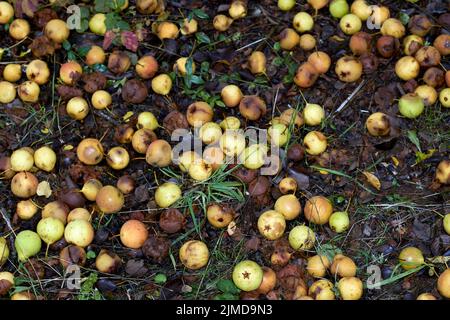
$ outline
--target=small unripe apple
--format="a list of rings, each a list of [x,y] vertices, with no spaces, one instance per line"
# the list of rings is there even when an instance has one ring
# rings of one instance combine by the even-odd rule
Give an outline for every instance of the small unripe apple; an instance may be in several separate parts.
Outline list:
[[[349,6],[346,0],[332,0],[329,6],[329,10],[332,16],[335,18],[339,19],[349,13]]]
[[[343,16],[340,20],[339,25],[341,29],[344,33],[348,35],[352,35],[356,33],[361,30],[362,24],[362,23],[358,16],[355,15],[350,13]]]
[[[303,144],[305,147],[306,152],[311,155],[318,155],[322,153],[326,150],[327,146],[327,139],[321,132],[317,131],[311,131],[304,137]]]
[[[439,292],[444,298],[449,299],[450,299],[450,268],[447,268],[439,277],[437,283],[437,288]]]
[[[102,47],[94,45],[89,50],[86,55],[85,60],[86,64],[90,66],[97,64],[102,64],[104,63],[106,59],[106,55]]]
[[[137,73],[141,78],[146,79],[150,79],[154,77],[157,72],[159,68],[159,65],[157,61],[153,56],[149,55],[146,56],[142,57],[138,60],[138,61],[135,68]]]
[[[37,254],[41,249],[41,239],[37,233],[29,230],[25,230],[18,233],[15,240],[15,247],[18,255],[19,261],[24,262],[29,258]]]
[[[220,127],[224,130],[235,130],[239,129],[241,124],[239,118],[233,116],[229,116],[220,122]]]
[[[371,42],[372,38],[371,35],[363,31],[359,31],[351,36],[349,44],[350,50],[356,55],[361,55],[370,53],[371,49]]]
[[[309,31],[314,27],[314,21],[311,15],[306,12],[299,12],[294,16],[293,21],[293,25],[296,30],[301,33]]]
[[[129,54],[126,52],[118,50],[114,50],[110,55],[108,59],[108,69],[112,72],[116,74],[122,74],[126,72],[130,68],[132,63]],[[134,81],[139,81],[136,79],[132,79],[126,82],[128,82],[134,83],[132,82]]]
[[[196,240],[190,240],[182,245],[179,251],[179,256],[181,261],[186,268],[193,270],[197,270],[202,268],[208,263],[209,257],[209,251],[207,246],[204,242]]]
[[[35,195],[37,191],[38,183],[39,183],[35,175],[29,172],[20,172],[14,175],[11,182],[11,190],[14,195],[20,198],[29,198]]]
[[[96,269],[100,272],[104,273],[113,274],[117,272],[122,264],[122,261],[119,256],[115,253],[108,250],[102,249],[101,250],[96,259],[95,264]]]
[[[278,123],[285,124],[283,125],[289,126],[293,124],[298,127],[300,127],[304,124],[304,120],[302,116],[297,110],[290,108],[285,110],[284,110],[281,114],[279,118],[279,122],[273,121],[272,124],[274,125]]]
[[[123,175],[125,176],[121,176],[117,181],[116,185],[119,190],[124,194],[129,194],[134,191],[136,184],[135,179],[128,175]]]
[[[356,58],[348,56],[344,56],[338,60],[336,64],[335,71],[340,81],[347,82],[354,82],[360,79],[362,74],[363,68],[362,63]]]
[[[95,165],[102,161],[104,153],[103,147],[100,141],[96,139],[92,138],[87,138],[82,140],[79,144],[77,148],[77,156],[80,161],[85,164],[90,165]]]
[[[22,40],[26,38],[29,35],[30,31],[30,26],[27,20],[21,19],[16,19],[14,20],[13,20],[9,27],[9,33],[12,38],[16,40]]]
[[[255,121],[259,119],[267,112],[267,107],[265,101],[258,96],[254,95],[246,96],[240,101],[239,108],[241,115],[245,118],[249,120]]]
[[[434,105],[438,98],[438,94],[436,90],[436,89],[431,86],[427,85],[420,85],[415,89],[414,93],[418,95],[423,101],[426,106],[429,106]]]
[[[256,291],[262,294],[266,294],[273,290],[275,287],[277,283],[277,278],[276,274],[271,268],[267,267],[262,267],[263,273],[263,279],[260,285]]]
[[[69,243],[74,244],[78,246],[83,248],[88,246],[93,241],[94,237],[94,229],[89,221],[79,219],[69,222],[66,227],[64,233],[65,240]]]
[[[441,57],[440,53],[435,47],[431,46],[424,46],[419,49],[414,56],[417,61],[420,65],[422,67],[426,68],[439,65],[441,61]]]
[[[358,278],[354,277],[343,277],[338,283],[338,287],[340,294],[341,298],[344,300],[358,300],[362,297],[363,293],[363,285],[362,281]]]
[[[245,260],[240,262],[235,266],[233,270],[232,277],[234,284],[240,289],[247,292],[255,290],[259,288],[263,280],[263,274],[264,276],[263,270],[256,262],[249,260]]]
[[[257,223],[258,229],[261,235],[270,240],[274,240],[278,239],[283,236],[286,226],[286,220],[282,214],[274,210],[269,210],[261,214],[259,218]]]
[[[198,29],[198,22],[194,18],[188,19],[190,18],[185,18],[183,22],[183,24],[180,30],[183,35],[190,35],[196,33]]]
[[[135,249],[139,249],[144,243],[148,237],[148,232],[144,223],[138,220],[127,220],[122,226],[120,230],[120,239],[123,245],[129,248]]]
[[[212,166],[204,161],[203,159],[199,159],[195,161],[189,166],[188,172],[191,178],[197,181],[203,181],[208,179],[211,175],[213,171]]]
[[[91,102],[94,108],[100,110],[102,110],[108,108],[112,103],[112,97],[110,93],[104,90],[98,90],[93,93],[93,94],[91,98]]]
[[[70,222],[76,220],[83,220],[90,221],[91,219],[91,215],[87,209],[83,208],[74,208],[76,209],[71,210],[68,215],[67,218],[67,222]]]
[[[302,36],[301,34],[299,41],[299,45],[303,50],[308,51],[314,49],[316,46],[316,40],[312,35],[308,34],[303,34]]]
[[[7,81],[0,81],[0,90],[2,93],[0,96],[0,103],[6,104],[12,102],[16,97],[16,90],[13,84]]]
[[[190,165],[195,162],[201,160],[201,158],[196,152],[192,151],[185,151],[179,156],[175,159],[174,158],[174,163],[177,164],[182,172],[188,172]]]
[[[450,108],[450,88],[444,88],[446,89],[442,89],[439,94],[439,100],[442,106],[448,108]]]
[[[308,88],[314,85],[319,76],[319,73],[310,62],[306,62],[302,64],[301,64],[297,70],[296,74],[294,78],[294,81],[299,87],[304,88]]]
[[[304,209],[304,214],[306,219],[311,222],[316,224],[321,225],[328,223],[331,215],[333,212],[333,207],[331,203],[328,199],[323,196],[314,196],[307,200]]]
[[[170,145],[166,140],[159,139],[152,142],[148,147],[146,153],[146,162],[152,166],[161,167],[165,167],[170,165],[172,161],[172,149]]]
[[[64,224],[66,224],[67,220],[67,216],[69,212],[69,208],[64,202],[60,201],[54,201],[47,203],[42,210],[42,218],[52,217],[58,219]]]
[[[60,19],[53,19],[49,21],[48,21],[45,27],[44,32],[47,37],[48,38],[54,42],[59,44],[62,43],[69,38],[70,32],[70,30],[66,22]]]
[[[35,203],[31,200],[22,200],[17,203],[16,209],[16,213],[19,217],[20,219],[25,220],[29,220],[34,217],[34,215],[38,212],[38,208]]]
[[[2,266],[8,260],[9,256],[9,247],[8,247],[6,239],[4,237],[0,237],[0,266]],[[1,7],[0,9],[1,11]]]
[[[47,83],[50,76],[50,71],[48,67],[46,62],[41,60],[32,60],[28,65],[26,71],[27,79],[33,81],[40,85]]]
[[[232,130],[227,130],[221,137],[219,141],[219,144],[221,149],[226,155],[231,157],[239,155],[245,148],[246,141],[245,140],[245,136],[238,131]]]
[[[106,156],[106,160],[109,166],[115,170],[121,170],[127,167],[130,161],[130,157],[128,151],[124,148],[119,146],[111,148]]]
[[[408,22],[408,28],[411,33],[422,37],[426,36],[433,26],[432,22],[426,15],[422,14],[418,14],[411,17],[410,18]]]
[[[253,51],[249,58],[248,59],[248,66],[251,73],[256,75],[259,74],[264,74],[266,71],[266,58],[263,52],[259,51]]]
[[[350,223],[349,217],[347,212],[334,212],[330,217],[329,222],[330,228],[334,231],[338,233],[341,233],[347,230],[348,230]]]
[[[166,182],[158,187],[156,190],[155,195],[155,200],[158,206],[162,208],[166,208],[171,206],[173,204],[180,198],[182,193],[180,188],[177,184],[170,182]]]
[[[62,64],[60,68],[60,77],[63,82],[68,85],[73,85],[78,78],[83,72],[81,65],[78,62],[74,61],[69,61],[69,62]]]
[[[159,126],[158,121],[152,112],[145,111],[141,112],[138,116],[137,123],[137,128],[139,129],[144,128],[152,130],[156,130]]]
[[[234,219],[235,212],[232,208],[227,205],[217,204],[210,204],[208,206],[206,214],[208,221],[213,227],[218,228],[223,228],[228,226],[230,222]]]
[[[211,166],[213,171],[217,170],[224,164],[225,160],[225,156],[222,150],[217,146],[209,146],[204,149],[203,156],[205,163]]]
[[[320,73],[318,74],[323,74],[327,72],[329,69],[331,64],[331,60],[330,56],[326,53],[322,51],[317,51],[310,54],[312,55],[309,56],[307,61],[313,65],[315,69]]]
[[[54,243],[62,238],[64,233],[64,224],[58,219],[52,217],[48,217],[40,220],[37,226],[37,232],[40,237],[43,241],[49,245]]]
[[[442,184],[450,184],[450,160],[442,160],[438,165],[436,169],[435,177],[438,182]]]
[[[178,36],[179,31],[178,26],[174,23],[166,21],[160,23],[157,27],[156,33],[160,40],[169,39],[176,39]]]
[[[14,16],[14,10],[13,6],[6,1],[1,1],[0,4],[0,24],[6,24],[10,22],[10,21]]]
[[[264,165],[267,155],[267,148],[265,145],[259,144],[253,144],[248,147],[244,149],[242,153],[239,155],[241,160],[242,161],[244,166],[248,169],[253,169],[255,170],[260,168]]]
[[[366,21],[372,13],[372,11],[371,7],[367,4],[365,0],[357,0],[353,2],[351,6],[351,13],[352,13],[358,16],[362,21]]]
[[[12,179],[15,174],[15,173],[12,169],[11,161],[10,157],[5,156],[1,156],[3,157],[0,157],[0,179]]]
[[[178,73],[184,76],[184,75],[188,74],[187,66],[188,64],[188,60],[191,58],[186,57],[182,57],[177,59],[173,67],[173,70]],[[191,61],[191,73],[194,73],[196,69],[196,67],[195,62]]]
[[[403,95],[400,99],[398,105],[399,111],[404,117],[412,119],[417,118],[424,110],[424,103],[421,97],[414,93],[410,93]]]
[[[450,214],[446,214],[443,220],[443,226],[445,231],[449,236],[450,234]],[[449,182],[450,180],[450,174],[449,175]],[[450,168],[449,171],[450,172]],[[450,164],[449,165],[450,167]]]
[[[446,56],[450,54],[450,35],[448,34],[441,34],[434,40],[433,45],[440,53],[441,55]]]
[[[247,14],[247,6],[246,1],[240,0],[233,0],[233,1],[230,6],[228,12],[231,18],[236,20],[245,17]]]
[[[235,85],[226,85],[221,91],[221,96],[224,103],[227,107],[235,107],[239,104],[243,97],[243,94],[239,87]]]
[[[285,177],[287,178],[283,178],[279,183],[279,189],[282,194],[293,193],[296,191],[298,186],[296,181],[295,179],[290,177]]]
[[[353,260],[350,258],[341,254],[336,254],[333,259],[332,265],[330,267],[330,271],[333,277],[339,276],[342,277],[353,277],[355,276],[357,271],[357,267]]]
[[[373,136],[385,136],[389,134],[391,129],[390,121],[388,116],[385,114],[381,112],[377,112],[372,114],[371,114],[366,121],[366,127],[369,133]]]
[[[80,97],[72,97],[68,102],[66,106],[66,111],[67,113],[72,119],[77,120],[83,120],[88,115],[89,111],[89,107],[88,103],[84,98]]]
[[[444,84],[445,80],[445,78],[444,71],[437,67],[429,67],[425,72],[423,75],[423,80],[427,85],[432,87],[435,88],[440,87]]]
[[[406,56],[401,58],[397,61],[397,62],[395,66],[395,72],[397,76],[403,80],[407,81],[415,78],[419,75],[420,69],[420,65],[419,63],[414,57],[410,56]]]
[[[34,158],[32,153],[25,148],[21,148],[16,150],[11,154],[11,168],[12,170],[17,172],[22,171],[30,171],[34,164]]]
[[[307,263],[306,270],[310,276],[317,278],[323,278],[326,274],[328,268],[330,267],[331,263],[327,257],[328,256],[322,255],[316,255],[309,258]]]
[[[230,18],[225,15],[221,14],[217,15],[216,15],[213,20],[213,25],[216,30],[222,32],[226,31],[230,27],[233,22],[233,19]]]
[[[294,29],[290,28],[285,28],[280,34],[279,39],[280,37],[279,43],[281,48],[285,50],[292,50],[298,45],[300,41],[300,37],[296,31]]]
[[[375,26],[380,27],[390,16],[390,11],[388,7],[386,6],[376,5],[378,6],[370,6],[371,12],[370,16],[368,19],[369,23],[373,26]]]
[[[399,257],[399,262],[404,270],[409,270],[414,269],[424,264],[424,257],[421,250],[415,247],[407,247],[400,252]]]
[[[56,153],[49,147],[47,146],[43,146],[35,151],[34,154],[34,162],[36,166],[37,167],[42,170],[49,172],[53,170],[55,166],[57,159]]]
[[[207,122],[201,126],[199,132],[199,136],[203,143],[207,144],[211,144],[215,143],[219,140],[222,135],[222,130],[219,125],[213,122]]]
[[[288,11],[292,9],[295,6],[296,2],[295,0],[278,0],[277,4],[279,9],[283,11]]]
[[[14,64],[12,63],[7,65],[3,71],[3,79],[9,82],[16,82],[19,80],[20,80],[22,74],[21,65],[19,64]],[[0,101],[1,103],[1,99]]]
[[[1,286],[0,291],[0,296],[1,296],[7,293],[10,289],[14,287],[15,283],[14,275],[12,273],[5,271],[1,272],[0,273],[0,282]]]
[[[404,26],[403,25],[398,19],[392,18],[390,18],[385,21],[384,22],[380,30],[382,35],[388,35],[398,39],[403,37],[404,36],[406,31]]]
[[[186,117],[189,124],[190,125],[195,128],[200,127],[205,123],[212,121],[214,113],[213,109],[211,107],[207,102],[197,101],[188,106],[186,113]]]
[[[300,212],[301,214],[302,208],[300,202],[296,196],[291,194],[287,195],[284,195],[277,199],[275,203],[274,208],[275,210],[283,215],[286,220],[292,220],[299,216]]]
[[[433,295],[430,293],[423,293],[418,296],[417,296],[416,300],[437,300],[437,298]]]
[[[149,146],[153,141],[157,140],[156,134],[151,130],[149,129],[143,128],[138,130],[133,134],[131,142],[134,150],[139,153],[144,154],[146,153]]]
[[[96,197],[96,203],[98,207],[102,212],[106,214],[110,214],[118,212],[122,209],[125,201],[124,196],[120,190],[115,187],[110,185],[106,185],[99,190]]]
[[[89,27],[90,31],[98,35],[103,35],[105,34],[107,30],[106,23],[106,15],[102,13],[98,13],[91,17],[91,18],[89,22]]]
[[[316,300],[335,300],[335,295],[333,290],[333,286],[332,282],[326,279],[320,279],[313,283],[310,287],[308,293],[308,295],[312,297]]]
[[[81,190],[81,191],[86,198],[90,201],[95,201],[97,195],[99,191],[103,186],[101,182],[99,180],[95,179],[91,179],[87,181],[86,181],[83,186]]]
[[[305,107],[303,111],[303,117],[306,124],[310,126],[316,126],[321,124],[325,117],[325,113],[324,108],[320,106],[321,105],[308,103]]]
[[[69,265],[73,265],[84,266],[86,262],[86,253],[84,249],[78,246],[74,245],[68,245],[61,250],[59,256],[59,261],[65,270]]]
[[[168,95],[172,88],[172,81],[169,75],[165,74],[160,74],[152,79],[151,84],[152,90],[156,93],[162,95]]]
[[[285,124],[279,123],[280,124],[275,124],[269,127],[268,131],[268,135],[270,139],[270,142],[276,146],[281,147],[283,146],[289,141],[290,137],[290,133],[287,126]]]
[[[147,15],[147,14],[151,14],[158,10],[159,8],[159,4],[157,0],[137,0],[136,3],[136,7],[139,13]]]
[[[420,37],[416,35],[408,35],[408,36],[404,38],[403,43],[404,53],[407,55],[415,55],[416,52],[423,46],[424,42],[423,38]]]
[[[314,231],[308,227],[304,225],[300,225],[293,228],[290,232],[288,237],[290,246],[295,250],[308,250],[314,247],[316,237]]]
[[[21,84],[17,87],[17,92],[21,100],[24,102],[34,103],[38,101],[40,92],[40,88],[38,84],[32,81],[26,81]]]

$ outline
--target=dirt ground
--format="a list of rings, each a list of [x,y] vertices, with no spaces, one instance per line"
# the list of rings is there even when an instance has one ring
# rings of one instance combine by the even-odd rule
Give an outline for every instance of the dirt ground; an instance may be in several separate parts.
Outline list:
[[[173,87],[169,95],[157,95],[151,90],[143,103],[126,103],[121,96],[124,79],[136,78],[133,67],[123,75],[115,75],[104,64],[90,68],[84,65],[85,73],[97,71],[106,77],[108,90],[114,99],[110,109],[98,110],[91,107],[88,116],[81,122],[67,116],[65,98],[58,89],[64,85],[58,75],[59,66],[70,58],[84,62],[83,51],[94,44],[104,46],[104,38],[88,31],[80,32],[72,31],[67,43],[53,54],[43,57],[52,72],[49,83],[40,86],[41,94],[38,103],[23,103],[19,98],[8,104],[0,104],[0,154],[7,156],[20,147],[51,146],[59,158],[53,172],[36,171],[37,180],[49,182],[52,192],[50,197],[34,196],[33,200],[40,208],[52,201],[59,200],[75,186],[79,190],[88,179],[97,178],[105,185],[115,185],[119,177],[129,174],[135,181],[135,190],[125,196],[125,205],[118,214],[102,215],[91,200],[82,204],[93,214],[94,240],[86,249],[87,261],[81,269],[82,283],[80,290],[69,290],[63,284],[65,277],[58,258],[60,252],[67,244],[63,239],[50,246],[47,257],[44,250],[25,263],[18,263],[12,231],[34,230],[41,217],[39,212],[30,221],[21,220],[16,213],[18,198],[11,193],[10,180],[0,179],[0,235],[6,237],[11,252],[9,260],[0,270],[14,272],[17,281],[13,292],[29,291],[41,299],[291,299],[300,278],[308,285],[315,281],[305,270],[307,258],[315,254],[334,255],[340,252],[352,258],[358,267],[357,276],[365,283],[382,282],[381,289],[364,289],[363,299],[415,299],[420,293],[429,292],[437,296],[436,280],[446,265],[432,258],[450,256],[450,236],[443,230],[442,217],[449,212],[449,186],[435,184],[436,165],[450,156],[450,112],[438,103],[427,107],[421,116],[413,120],[398,116],[398,99],[416,85],[397,78],[394,69],[396,61],[403,55],[400,51],[389,59],[377,56],[378,68],[354,83],[340,82],[333,67],[340,57],[350,54],[349,39],[339,28],[339,20],[331,17],[326,7],[315,14],[309,5],[299,0],[292,11],[282,12],[273,0],[249,1],[247,17],[233,22],[226,32],[217,32],[211,22],[215,15],[228,12],[229,1],[166,1],[166,14],[158,17],[178,22],[189,15],[199,21],[197,34],[162,41],[152,33],[152,24],[158,18],[157,14],[144,15],[137,13],[131,0],[130,7],[119,14],[142,38],[135,53],[119,43],[112,43],[106,52],[111,53],[115,49],[127,51],[134,61],[143,55],[153,55],[159,63],[159,72],[173,75]],[[275,176],[266,176],[270,185],[259,193],[226,171],[209,184],[196,183],[174,165],[162,169],[150,166],[130,145],[123,145],[130,153],[131,163],[123,170],[112,170],[104,161],[94,166],[86,166],[77,159],[76,146],[86,137],[101,139],[104,149],[119,145],[115,138],[118,128],[134,127],[140,112],[151,111],[162,126],[154,131],[159,139],[171,140],[164,119],[172,111],[186,112],[188,106],[195,101],[205,101],[214,107],[214,121],[219,122],[226,116],[237,116],[245,127],[269,128],[272,117],[289,108],[304,109],[305,101],[322,105],[327,117],[318,128],[329,140],[326,152],[318,156],[308,155],[298,162],[284,158],[281,172]],[[331,200],[335,211],[348,211],[350,218],[350,229],[338,234],[327,225],[307,224],[316,232],[316,245],[310,252],[294,251],[288,244],[288,231],[305,221],[303,215],[287,224],[285,236],[272,242],[261,236],[256,225],[260,214],[272,208],[280,193],[278,183],[285,176],[294,177],[299,185],[296,194],[303,206],[310,196],[322,195]],[[300,10],[314,14],[315,25],[311,33],[317,40],[316,50],[327,52],[332,61],[330,70],[320,76],[311,88],[301,89],[292,81],[299,66],[311,53],[298,47],[290,52],[279,49],[279,33],[292,25],[293,16]],[[230,280],[233,267],[242,259],[250,259],[277,272],[277,287],[267,295],[239,292]],[[182,231],[172,234],[164,232],[159,225],[159,218],[164,209],[158,209],[153,196],[158,185],[167,180],[177,181],[185,197],[176,205],[186,218]],[[430,44],[439,33],[449,33],[449,25],[443,26],[437,19],[448,10],[448,4],[439,0],[411,2],[390,0],[381,2],[390,9],[391,17],[407,17],[424,13],[436,26],[424,37]],[[245,95],[259,95],[267,104],[267,113],[257,121],[244,120],[237,108],[225,108],[220,93],[225,84],[237,84]],[[32,26],[29,38],[17,45],[0,26],[0,48],[14,47],[4,53],[0,63],[0,71],[9,63],[17,61],[23,65],[35,58],[29,48],[31,41],[43,33],[35,18],[26,17]],[[177,251],[186,240],[203,240],[210,249],[209,264],[200,270],[187,270],[180,262]],[[150,243],[141,249],[130,249],[122,245],[119,235],[122,224],[129,219],[143,220],[149,232]],[[215,229],[205,218],[205,202],[224,201],[236,210],[235,228]],[[395,117],[398,129],[387,137],[371,137],[364,126],[368,115],[378,111]],[[428,259],[427,267],[408,274],[398,266],[398,253],[407,246],[418,247]],[[108,274],[96,270],[95,258],[103,248],[116,253],[122,261],[118,269]],[[256,50],[262,51],[267,59],[267,74],[254,76],[246,67],[249,55]],[[172,67],[178,57],[192,57],[197,69],[188,77],[176,75]],[[301,143],[310,127],[303,126],[292,130],[290,144]],[[282,256],[291,255],[286,265],[271,264],[271,256],[275,252]],[[80,79],[76,85],[88,100],[86,86],[96,84],[90,79]],[[368,180],[364,173],[372,173],[380,182],[379,188]],[[54,7],[61,19],[69,16],[62,7]],[[450,67],[448,57],[443,56],[440,67],[446,70]],[[362,27],[376,38],[380,34]],[[145,86],[151,88],[151,80],[144,80]]]

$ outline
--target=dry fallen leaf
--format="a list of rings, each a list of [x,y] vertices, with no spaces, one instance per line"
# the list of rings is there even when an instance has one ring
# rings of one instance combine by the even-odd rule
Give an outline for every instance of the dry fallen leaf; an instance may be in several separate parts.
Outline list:
[[[373,174],[369,172],[365,171],[363,173],[367,180],[375,189],[380,190],[381,188],[381,184],[378,178]]]
[[[38,185],[36,194],[39,196],[44,196],[47,198],[48,198],[52,195],[52,191],[50,185],[47,181],[43,181],[38,184]]]
[[[235,233],[236,229],[236,223],[233,221],[231,221],[228,226],[227,231],[227,233],[231,236]]]

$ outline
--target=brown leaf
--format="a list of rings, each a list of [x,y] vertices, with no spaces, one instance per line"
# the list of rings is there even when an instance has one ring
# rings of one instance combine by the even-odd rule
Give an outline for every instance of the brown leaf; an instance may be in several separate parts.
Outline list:
[[[137,51],[139,44],[138,38],[137,37],[135,33],[130,31],[123,31],[121,34],[121,40],[123,45],[129,50],[135,52]]]

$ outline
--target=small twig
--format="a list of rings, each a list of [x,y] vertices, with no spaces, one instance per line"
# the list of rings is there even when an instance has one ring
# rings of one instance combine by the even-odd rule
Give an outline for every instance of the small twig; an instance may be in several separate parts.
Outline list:
[[[263,38],[259,39],[242,47],[236,50],[236,52],[243,50],[253,45],[261,42],[266,40],[266,38]]]
[[[342,111],[353,98],[361,89],[365,83],[365,80],[363,80],[358,86],[350,95],[336,110],[334,113],[335,114],[336,114]]]

